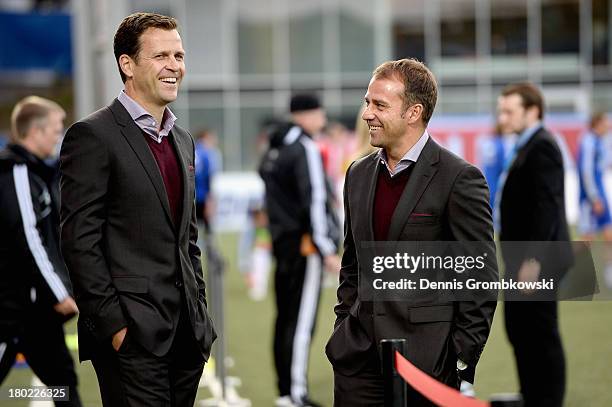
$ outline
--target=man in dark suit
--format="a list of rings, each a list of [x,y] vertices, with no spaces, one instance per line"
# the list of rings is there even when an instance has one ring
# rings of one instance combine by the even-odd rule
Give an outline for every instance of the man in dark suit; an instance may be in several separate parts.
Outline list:
[[[74,285],[75,299],[81,311],[78,326],[80,359],[91,359],[97,374],[104,406],[182,406],[193,405],[200,377],[216,335],[207,311],[205,289],[198,245],[194,198],[194,141],[188,132],[174,124],[175,117],[167,105],[176,99],[179,85],[185,73],[184,52],[175,19],[157,14],[138,13],[125,17],[114,36],[114,51],[125,88],[111,104],[76,123],[68,130],[61,151],[61,188],[62,250]]]
[[[381,406],[384,396],[378,347],[380,339],[403,338],[407,341],[406,357],[419,368],[440,381],[458,389],[461,380],[473,382],[475,367],[488,337],[496,303],[492,301],[460,301],[417,303],[363,299],[357,287],[367,265],[359,263],[365,241],[478,241],[494,253],[492,219],[486,182],[479,170],[441,147],[428,135],[426,128],[434,109],[437,97],[437,86],[434,76],[424,64],[412,59],[385,62],[375,70],[365,97],[366,107],[361,118],[368,122],[371,144],[381,149],[353,163],[347,173],[344,193],[345,217],[345,237],[334,331],[326,347],[326,353],[334,368],[335,406]],[[498,279],[496,265],[491,256],[480,279],[490,281]],[[410,392],[409,405],[430,405],[421,395]]]
[[[517,144],[500,178],[500,185],[496,202],[496,222],[499,227],[500,237],[507,276],[522,281],[535,281],[544,277],[558,280],[571,265],[573,261],[565,212],[564,193],[564,172],[562,155],[552,135],[543,127],[544,103],[541,92],[534,85],[527,83],[517,83],[505,87],[498,100],[498,121],[504,133],[515,133],[519,135]],[[514,349],[521,389],[526,406],[562,406],[565,386],[565,369],[564,354],[558,327],[557,301],[528,301],[539,293],[528,293],[505,301],[505,321],[508,337]],[[542,242],[566,242],[551,244]]]

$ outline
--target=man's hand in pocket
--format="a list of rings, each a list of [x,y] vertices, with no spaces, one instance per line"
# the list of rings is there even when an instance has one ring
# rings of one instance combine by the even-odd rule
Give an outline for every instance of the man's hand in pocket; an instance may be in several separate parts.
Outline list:
[[[126,335],[127,331],[127,327],[124,327],[113,335],[112,341],[112,345],[115,351],[119,351],[122,345]]]

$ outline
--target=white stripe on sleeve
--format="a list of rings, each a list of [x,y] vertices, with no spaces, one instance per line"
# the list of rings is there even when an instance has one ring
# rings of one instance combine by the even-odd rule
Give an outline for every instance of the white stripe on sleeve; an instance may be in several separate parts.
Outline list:
[[[13,177],[24,231],[28,246],[37,266],[59,303],[70,295],[69,294],[58,276],[55,272],[52,264],[44,247],[36,225],[36,218],[33,207],[30,188],[27,166],[23,164],[13,166]]]
[[[310,218],[313,235],[313,241],[323,256],[334,254],[335,250],[334,244],[328,235],[328,224],[326,208],[327,195],[321,157],[320,152],[314,142],[310,138],[302,137],[301,142],[305,148],[311,188]]]

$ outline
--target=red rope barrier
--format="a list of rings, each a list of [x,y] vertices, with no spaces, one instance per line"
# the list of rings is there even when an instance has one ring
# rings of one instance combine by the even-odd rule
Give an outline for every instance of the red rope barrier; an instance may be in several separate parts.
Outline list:
[[[395,353],[395,365],[396,369],[402,378],[412,387],[432,402],[442,407],[490,407],[490,403],[480,400],[464,396],[457,390],[439,382],[420,370],[403,357],[397,350]]]

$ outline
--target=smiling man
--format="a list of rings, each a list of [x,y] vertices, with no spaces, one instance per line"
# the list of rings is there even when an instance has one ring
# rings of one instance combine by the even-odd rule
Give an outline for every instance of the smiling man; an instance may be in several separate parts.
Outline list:
[[[326,347],[326,353],[334,368],[334,406],[382,406],[384,402],[384,388],[378,348],[381,339],[407,339],[406,357],[419,368],[443,383],[459,388],[461,382],[466,387],[473,383],[475,367],[488,337],[496,302],[470,301],[435,303],[422,303],[376,300],[366,301],[358,290],[359,274],[368,266],[359,264],[363,243],[371,241],[478,241],[494,252],[492,219],[487,184],[479,170],[441,147],[430,137],[426,129],[436,104],[437,88],[434,76],[424,64],[413,59],[384,62],[374,72],[365,96],[366,106],[362,116],[369,126],[371,144],[379,150],[353,163],[347,172],[344,195],[345,215],[345,237],[334,331]],[[497,268],[492,255],[480,277],[484,281],[497,280]],[[409,395],[409,405],[432,405],[413,390]]]
[[[111,104],[76,123],[68,131],[61,150],[61,193],[62,249],[74,286],[75,298],[81,312],[79,320],[79,351],[81,360],[91,359],[98,377],[103,405],[108,406],[193,406],[200,377],[216,335],[207,311],[205,289],[198,246],[194,199],[194,141],[187,132],[174,123],[176,118],[167,105],[176,99],[180,83],[185,73],[185,54],[175,19],[157,14],[137,13],[124,18],[115,35],[114,52],[125,88]]]

